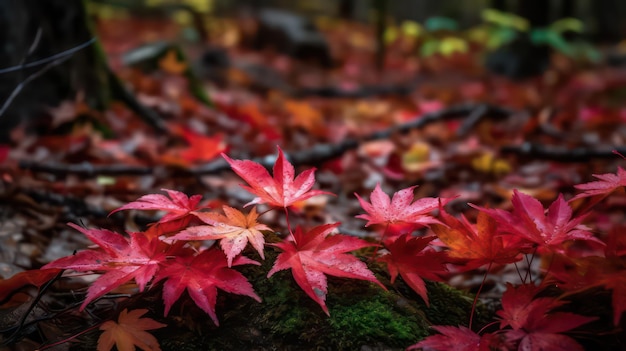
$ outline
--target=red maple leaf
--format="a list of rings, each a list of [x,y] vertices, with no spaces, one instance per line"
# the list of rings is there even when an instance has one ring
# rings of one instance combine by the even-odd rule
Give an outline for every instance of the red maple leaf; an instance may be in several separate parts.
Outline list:
[[[436,281],[442,281],[441,275],[447,273],[444,264],[445,253],[437,252],[428,247],[428,244],[437,237],[413,237],[409,234],[404,234],[396,240],[392,242],[387,242],[385,246],[389,253],[379,258],[379,260],[385,262],[391,277],[391,283],[393,283],[399,274],[403,279],[425,302],[428,306],[429,301],[425,284],[423,278]]]
[[[550,275],[547,279],[558,281],[560,288],[572,293],[587,290],[594,287],[601,286],[611,291],[611,297],[613,308],[613,324],[618,325],[623,314],[626,309],[626,260],[622,259],[595,257],[569,258],[560,255],[554,262],[550,269]]]
[[[562,194],[551,204],[547,211],[538,200],[530,196],[514,190],[512,198],[513,211],[509,212],[499,209],[476,208],[488,214],[502,225],[502,229],[534,245],[556,252],[564,252],[563,242],[573,240],[582,240],[604,246],[604,243],[590,233],[587,227],[581,225],[584,215],[572,219],[572,210],[568,203],[564,200]]]
[[[212,136],[208,136],[200,134],[187,127],[175,125],[171,128],[174,134],[180,135],[188,143],[188,147],[169,149],[161,158],[162,161],[169,164],[184,166],[189,166],[198,162],[207,162],[212,160],[226,150],[227,146],[222,135],[218,134]]]
[[[215,240],[220,239],[220,245],[227,257],[228,261],[228,267],[230,267],[234,258],[244,249],[248,242],[252,245],[264,260],[264,234],[260,231],[272,231],[269,227],[263,224],[257,223],[258,215],[254,207],[247,216],[241,212],[229,206],[223,206],[225,215],[217,213],[197,212],[196,216],[210,226],[195,226],[187,228],[169,239],[170,240]]]
[[[464,269],[471,269],[479,267],[483,265],[492,263],[501,264],[513,263],[522,259],[520,252],[520,243],[510,236],[502,236],[497,228],[495,220],[482,211],[478,213],[476,225],[472,225],[462,214],[460,220],[453,217],[441,209],[440,214],[442,220],[445,225],[435,225],[432,227],[433,231],[442,242],[449,248],[448,255],[449,257],[465,261]]]
[[[617,227],[610,230],[605,251],[605,257],[595,256],[578,257],[574,258],[561,255],[554,256],[547,279],[552,280],[561,288],[571,293],[583,291],[600,286],[612,291],[613,321],[616,326],[620,323],[622,315],[626,309],[626,255],[625,248],[626,242],[623,242],[623,227]]]
[[[322,307],[324,312],[329,316],[329,312],[325,302],[327,291],[327,281],[326,274],[338,277],[366,280],[377,284],[385,289],[363,262],[353,255],[346,253],[355,250],[374,245],[358,238],[341,234],[329,235],[340,223],[317,226],[307,232],[303,231],[301,227],[297,227],[290,240],[268,245],[280,248],[283,252],[279,254],[272,268],[268,274],[268,278],[279,271],[291,268],[294,279],[304,292]]]
[[[112,211],[110,215],[119,211],[132,209],[141,210],[158,210],[167,212],[159,221],[159,223],[164,223],[180,219],[188,215],[193,211],[203,208],[204,207],[198,205],[202,199],[202,195],[194,195],[190,197],[183,193],[178,191],[166,189],[160,189],[168,194],[168,196],[160,194],[151,194],[145,195],[136,200],[118,208]]]
[[[441,334],[429,336],[418,343],[408,347],[406,351],[411,350],[420,349],[432,351],[489,351],[490,341],[491,334],[485,334],[482,337],[466,327],[461,326],[457,327],[449,326],[433,326],[433,328]]]
[[[149,238],[158,237],[162,235],[170,235],[189,225],[191,221],[195,216],[196,210],[211,207],[210,205],[199,205],[202,199],[202,195],[194,195],[190,197],[183,193],[178,191],[166,189],[162,189],[168,196],[160,194],[148,194],[113,211],[110,214],[123,210],[128,210],[132,209],[139,210],[146,210],[165,211],[166,213],[158,222],[151,225],[145,233]]]
[[[290,206],[299,201],[305,200],[314,196],[331,193],[318,190],[311,190],[315,182],[314,174],[315,168],[306,170],[296,177],[293,165],[285,159],[282,150],[278,146],[278,155],[273,170],[273,179],[263,166],[255,162],[247,160],[234,160],[223,154],[224,159],[229,163],[234,172],[246,181],[250,186],[242,185],[242,187],[257,197],[245,205],[246,206],[253,204],[267,203],[272,206],[281,207],[285,208]]]
[[[571,337],[561,334],[597,319],[596,317],[589,317],[567,312],[554,312],[550,310],[567,303],[550,297],[534,298],[540,289],[532,285],[525,285],[515,288],[509,283],[502,299],[502,310],[496,313],[502,318],[501,327],[509,326],[513,329],[503,331],[509,341],[519,343],[518,349],[531,351],[552,350],[568,351],[573,350],[583,350],[582,346]]]
[[[616,174],[611,173],[603,174],[593,174],[593,176],[599,180],[573,186],[577,189],[584,191],[574,197],[569,201],[573,201],[581,198],[599,195],[603,197],[611,193],[621,187],[626,186],[626,171],[619,166]]]
[[[355,193],[362,207],[367,213],[355,216],[368,221],[365,226],[376,224],[396,225],[401,224],[392,233],[396,235],[400,235],[422,226],[440,222],[429,214],[429,213],[448,202],[448,200],[428,197],[419,199],[412,203],[414,197],[413,190],[417,187],[414,186],[400,190],[394,194],[392,199],[380,189],[380,184],[377,184],[370,197],[370,203],[362,199],[359,195]],[[402,224],[408,224],[407,228],[400,228]]]
[[[204,251],[195,256],[177,257],[162,268],[155,279],[155,283],[167,278],[163,286],[163,298],[165,305],[164,315],[167,315],[173,304],[186,289],[195,303],[211,317],[215,324],[219,325],[215,309],[218,288],[231,293],[249,296],[261,303],[260,297],[254,291],[253,287],[241,273],[228,267],[226,256],[218,249],[213,248]],[[258,265],[260,263],[239,255],[232,263],[233,265],[252,264]]]
[[[13,293],[26,286],[31,285],[38,287],[38,288],[56,276],[61,271],[58,269],[35,269],[33,270],[23,271],[16,274],[7,279],[2,279],[0,276],[0,301],[4,301],[8,297],[12,295]]]
[[[71,269],[77,271],[104,271],[105,273],[101,276],[89,287],[87,296],[80,308],[81,311],[92,301],[130,280],[134,278],[141,292],[158,270],[160,264],[166,260],[166,245],[156,238],[150,239],[142,233],[130,233],[130,239],[119,234],[105,229],[86,229],[72,223],[67,224],[84,234],[100,248],[80,251],[74,255],[61,258],[47,264],[43,268]]]

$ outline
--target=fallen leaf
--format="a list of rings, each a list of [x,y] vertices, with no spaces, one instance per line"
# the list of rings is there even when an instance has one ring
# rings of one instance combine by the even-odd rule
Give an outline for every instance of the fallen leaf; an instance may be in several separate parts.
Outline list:
[[[341,234],[329,235],[340,223],[317,226],[306,232],[298,226],[293,234],[293,240],[287,240],[279,243],[269,244],[282,250],[268,274],[268,278],[280,270],[291,269],[296,282],[308,296],[320,305],[326,314],[330,315],[325,302],[327,291],[327,280],[325,274],[347,278],[366,280],[377,284],[385,289],[368,268],[365,263],[359,260],[356,256],[345,253],[366,247],[375,245],[358,238]]]
[[[272,206],[287,208],[295,203],[309,198],[314,196],[331,193],[318,190],[311,190],[315,182],[314,174],[315,168],[306,170],[296,177],[294,167],[284,156],[282,150],[278,146],[278,156],[273,169],[273,178],[270,176],[268,171],[261,165],[255,162],[247,160],[234,160],[222,153],[222,155],[230,165],[234,172],[246,181],[250,186],[242,185],[242,187],[257,197],[245,205],[246,206],[253,204],[267,203]]]
[[[220,325],[215,310],[217,295],[217,288],[232,293],[251,297],[260,303],[262,301],[254,291],[253,287],[241,273],[228,267],[226,257],[222,251],[213,248],[204,251],[197,256],[176,257],[173,261],[165,263],[155,279],[155,283],[167,278],[163,286],[163,299],[165,303],[165,315],[168,314],[173,304],[185,290],[197,305],[209,315],[216,325]],[[233,265],[252,264],[258,265],[260,263],[239,255],[232,263]]]
[[[118,351],[132,351],[136,349],[136,346],[145,351],[161,351],[157,338],[145,331],[162,328],[168,325],[157,322],[150,318],[139,318],[147,312],[147,309],[137,309],[129,311],[125,308],[119,315],[117,323],[113,321],[105,321],[99,329],[105,331],[99,336],[97,347],[97,351],[108,351],[112,349],[115,344]]]
[[[254,206],[248,215],[228,206],[223,206],[224,215],[217,213],[197,212],[196,216],[210,226],[192,226],[169,238],[169,240],[220,240],[220,245],[227,257],[228,261],[228,267],[231,267],[232,261],[244,249],[248,242],[256,249],[263,260],[264,258],[264,234],[260,231],[272,231],[269,227],[263,224],[257,223],[258,215]]]
[[[141,292],[158,270],[160,266],[166,259],[166,253],[163,247],[164,243],[156,238],[149,239],[142,233],[130,233],[130,239],[119,234],[105,229],[86,229],[72,223],[67,224],[85,235],[99,248],[81,251],[71,256],[63,257],[47,264],[41,268],[71,269],[79,272],[92,271],[105,271],[88,289],[86,298],[80,307],[81,311],[91,302],[134,278]]]
[[[187,64],[184,62],[179,60],[176,50],[169,50],[159,61],[159,67],[164,71],[171,74],[179,75],[183,73],[187,70]]]

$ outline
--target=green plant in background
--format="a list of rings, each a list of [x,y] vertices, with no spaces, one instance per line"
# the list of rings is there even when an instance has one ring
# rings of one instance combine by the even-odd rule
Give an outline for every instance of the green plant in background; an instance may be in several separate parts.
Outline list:
[[[558,52],[570,58],[583,61],[596,62],[600,61],[600,53],[586,41],[578,40],[568,41],[565,36],[566,33],[571,33],[582,34],[584,31],[584,25],[580,20],[572,18],[565,18],[554,22],[548,28],[536,28],[531,30],[530,35],[531,41],[537,45],[546,45]]]
[[[600,58],[600,53],[587,42],[582,40],[567,40],[566,33],[572,33],[578,36],[584,33],[584,25],[580,20],[573,18],[565,18],[556,21],[544,28],[532,28],[527,20],[513,13],[502,12],[494,9],[484,9],[481,16],[484,23],[469,30],[467,34],[469,41],[483,46],[488,50],[494,50],[510,43],[524,35],[528,35],[533,45],[540,46],[545,45],[558,52],[570,58],[581,61],[598,62]]]
[[[511,13],[507,13],[492,9],[486,9],[482,11],[481,16],[484,23],[469,30],[468,37],[470,41],[483,45],[489,49],[496,49],[511,42],[518,37],[519,33],[528,31],[530,26],[528,21],[521,17]]]
[[[397,26],[389,26],[385,32],[385,41],[387,44],[392,43],[401,38],[410,41],[417,47],[419,52],[422,57],[430,57],[437,54],[448,57],[456,53],[464,53],[468,52],[469,46],[467,40],[459,36],[459,27],[458,22],[450,18],[446,17],[435,16],[427,19],[423,25],[414,21],[403,21],[401,25]]]

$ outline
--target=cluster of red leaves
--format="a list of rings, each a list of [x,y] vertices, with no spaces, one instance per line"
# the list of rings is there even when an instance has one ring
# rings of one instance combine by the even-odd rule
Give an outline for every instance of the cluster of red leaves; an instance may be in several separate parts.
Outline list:
[[[428,294],[424,280],[444,281],[452,274],[487,266],[487,273],[494,267],[518,262],[525,256],[548,255],[554,262],[540,286],[524,279],[518,285],[508,284],[502,300],[499,331],[488,333],[474,332],[470,326],[434,326],[440,334],[429,337],[410,347],[431,350],[478,350],[501,349],[538,350],[581,350],[581,346],[566,333],[596,319],[563,311],[566,302],[560,298],[538,295],[542,290],[556,281],[567,294],[598,286],[613,290],[614,324],[618,324],[626,306],[626,281],[623,277],[626,269],[626,239],[616,230],[611,232],[606,243],[596,238],[582,222],[586,215],[573,217],[572,206],[560,196],[547,208],[531,196],[514,190],[511,211],[474,206],[478,211],[475,224],[462,215],[459,219],[446,212],[444,206],[451,199],[423,198],[414,201],[413,186],[399,191],[390,198],[377,184],[368,202],[356,195],[366,213],[356,216],[381,229],[378,244],[344,234],[331,234],[340,223],[329,223],[306,229],[299,226],[282,241],[268,245],[281,250],[267,277],[290,268],[295,281],[308,296],[320,305],[325,314],[330,314],[325,302],[328,291],[326,275],[370,281],[385,289],[365,263],[349,252],[376,245],[375,259],[386,263],[392,285],[399,275],[428,305]],[[185,290],[197,305],[218,324],[215,308],[218,289],[262,301],[245,276],[232,267],[259,263],[241,254],[249,242],[264,260],[265,234],[272,229],[258,222],[259,215],[254,207],[247,215],[230,206],[223,206],[224,214],[208,211],[198,194],[190,197],[173,190],[163,190],[169,195],[149,194],[116,210],[162,210],[166,214],[146,232],[130,233],[126,236],[104,229],[86,229],[70,223],[98,246],[49,263],[28,283],[42,285],[41,279],[57,273],[58,268],[103,273],[90,287],[81,308],[125,283],[134,280],[140,291],[163,280],[163,297],[166,315]],[[261,204],[283,209],[287,215],[290,207],[310,197],[329,193],[313,189],[315,169],[308,169],[296,177],[294,168],[279,149],[272,176],[263,166],[253,162],[223,157],[248,184],[242,186],[257,197],[246,205]],[[624,185],[624,171],[620,168],[617,175],[608,174],[595,176],[601,181],[578,185],[583,192],[571,200],[592,196],[603,197]],[[189,244],[203,240],[219,240],[220,249]],[[587,245],[588,251],[583,255],[570,247],[574,241]],[[424,236],[413,236],[414,230],[425,227]],[[604,255],[596,255],[602,247]]]
[[[520,260],[522,254],[537,254],[542,252],[553,261],[539,286],[531,282],[523,282],[517,286],[507,283],[507,288],[502,297],[502,309],[496,313],[500,319],[499,330],[492,333],[477,333],[465,326],[434,326],[437,333],[412,346],[408,349],[469,351],[477,350],[584,350],[574,338],[564,334],[599,318],[595,316],[584,316],[564,311],[566,296],[596,287],[612,290],[613,322],[615,326],[619,325],[623,313],[626,309],[626,282],[624,275],[626,268],[626,238],[620,228],[613,228],[604,241],[598,240],[582,222],[587,213],[572,219],[572,209],[561,195],[546,209],[536,199],[514,190],[511,211],[475,207],[480,210],[475,227],[462,216],[460,221],[442,211],[442,225],[435,225],[432,230],[446,246],[449,257],[464,260],[466,270],[489,264],[488,270],[495,264],[511,263]],[[620,167],[616,174],[593,175],[600,180],[580,185],[576,189],[584,191],[570,200],[572,202],[582,198],[593,197],[592,205],[624,185],[624,170]],[[550,286],[558,286],[563,292],[561,297],[540,296],[541,291]],[[574,240],[586,243],[590,249],[584,254],[569,248]]]

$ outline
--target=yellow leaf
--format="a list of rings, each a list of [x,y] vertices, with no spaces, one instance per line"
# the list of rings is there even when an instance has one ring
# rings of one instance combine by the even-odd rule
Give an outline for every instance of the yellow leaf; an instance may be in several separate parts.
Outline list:
[[[440,43],[439,52],[445,56],[449,56],[455,53],[464,53],[468,51],[468,46],[466,41],[460,38],[454,37],[445,37]]]

